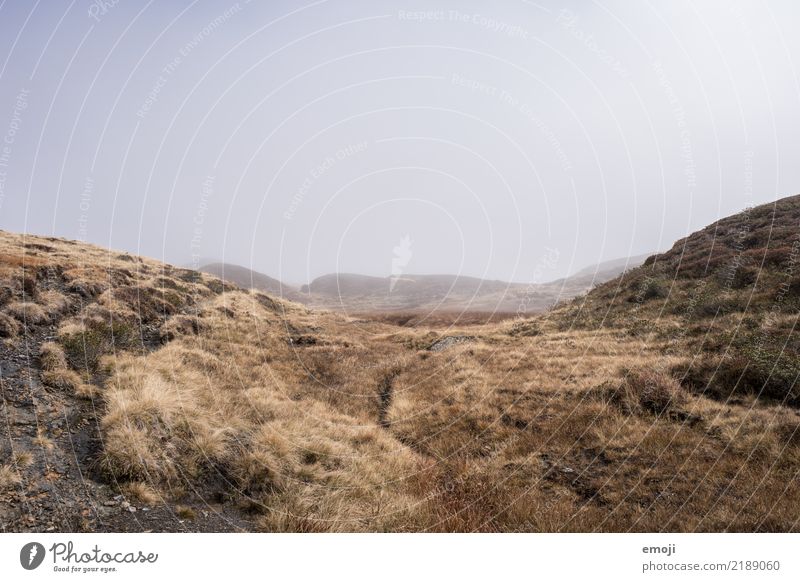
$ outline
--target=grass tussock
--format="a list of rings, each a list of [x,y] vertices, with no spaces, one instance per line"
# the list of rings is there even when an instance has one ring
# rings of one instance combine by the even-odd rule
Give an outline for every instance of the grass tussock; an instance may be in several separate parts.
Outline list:
[[[0,467],[0,491],[12,488],[18,486],[21,482],[21,478],[17,469],[11,465],[2,464]]]
[[[154,488],[145,482],[134,481],[126,483],[121,487],[121,492],[129,501],[140,505],[153,506],[160,502],[161,498]]]
[[[33,455],[29,451],[22,450],[12,453],[12,462],[19,470],[23,470],[28,467],[33,463]]]
[[[0,338],[14,338],[21,332],[21,325],[16,319],[5,313],[0,312]]]
[[[65,354],[63,349],[59,344],[52,342],[46,342],[41,345],[39,357],[41,369],[45,371],[65,370],[68,366]]]
[[[26,325],[37,325],[45,323],[49,321],[48,313],[41,306],[31,302],[15,302],[7,305],[4,309],[5,313]]]
[[[645,369],[629,369],[623,371],[623,380],[618,392],[612,396],[629,412],[634,412],[638,409],[657,415],[662,415],[680,409],[686,404],[687,396],[677,380],[666,373]]]

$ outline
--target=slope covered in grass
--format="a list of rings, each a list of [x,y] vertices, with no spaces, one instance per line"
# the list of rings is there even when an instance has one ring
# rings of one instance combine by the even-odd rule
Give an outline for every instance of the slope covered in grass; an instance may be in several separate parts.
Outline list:
[[[726,399],[749,395],[797,406],[800,402],[800,340],[796,329],[800,312],[800,196],[795,196],[746,210],[717,222],[677,242],[669,252],[650,257],[643,266],[597,288],[586,297],[560,307],[553,315],[562,328],[599,329],[605,327],[624,328],[635,334],[668,342],[673,350],[691,357],[684,369],[676,370],[686,387],[717,398]]]

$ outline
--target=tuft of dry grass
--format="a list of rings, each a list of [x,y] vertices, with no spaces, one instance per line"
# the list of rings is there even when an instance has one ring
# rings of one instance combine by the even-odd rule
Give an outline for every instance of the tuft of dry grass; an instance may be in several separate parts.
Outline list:
[[[687,396],[677,380],[666,373],[644,368],[623,370],[622,374],[624,378],[621,387],[621,397],[624,406],[629,410],[639,407],[648,412],[658,415],[662,415],[680,408],[687,402]]]
[[[99,396],[101,392],[98,387],[90,383],[82,382],[74,387],[74,391],[75,395],[79,398],[90,400],[95,398]]]
[[[33,462],[33,455],[28,451],[15,451],[12,455],[12,461],[14,466],[21,470],[26,468],[30,466]]]
[[[58,369],[56,370],[43,372],[41,376],[43,384],[61,390],[70,391],[74,391],[83,384],[79,375],[74,371],[66,369]]]
[[[61,293],[52,290],[48,290],[38,294],[37,299],[37,303],[42,306],[50,320],[63,315],[69,310],[71,303],[69,298]]]
[[[41,430],[37,431],[37,436],[32,439],[32,443],[37,446],[47,451],[52,450],[55,446],[54,441],[50,438]]]
[[[48,322],[49,318],[45,310],[40,306],[31,302],[16,302],[8,304],[5,308],[5,313],[13,317],[23,323],[31,325],[36,325]]]
[[[21,479],[19,475],[18,470],[11,466],[3,464],[4,465],[0,465],[0,491],[12,488],[20,484],[21,483]]]
[[[14,338],[20,333],[21,327],[18,321],[5,313],[0,313],[0,338]]]
[[[175,508],[175,512],[178,517],[183,520],[192,520],[196,519],[196,512],[190,507],[183,505],[177,505]]]
[[[46,342],[41,345],[39,358],[41,369],[49,372],[67,369],[67,363],[63,348],[59,344],[52,342]]]
[[[142,505],[152,506],[157,504],[162,499],[157,493],[148,483],[136,481],[127,483],[122,486],[121,491],[129,501],[133,501]]]

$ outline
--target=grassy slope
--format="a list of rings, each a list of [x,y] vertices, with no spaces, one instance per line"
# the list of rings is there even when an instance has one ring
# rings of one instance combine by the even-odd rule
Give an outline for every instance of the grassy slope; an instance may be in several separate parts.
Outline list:
[[[795,406],[799,404],[800,346],[797,329],[800,306],[800,195],[747,210],[719,221],[676,243],[669,252],[649,258],[645,265],[595,289],[589,296],[560,307],[552,316],[564,328],[598,329],[603,327],[624,328],[648,341],[661,341],[670,345],[670,349],[690,357],[683,368],[674,370],[686,387],[717,398],[728,399],[748,394]]]
[[[700,353],[718,357],[692,325],[729,329],[737,312],[700,320],[667,311],[674,292],[690,293],[698,276],[673,277],[669,256],[597,289],[586,298],[541,317],[459,328],[399,328],[382,322],[313,311],[257,293],[223,288],[214,278],[63,241],[2,234],[0,240],[3,288],[8,289],[0,309],[10,323],[8,345],[17,345],[46,325],[55,330],[55,347],[37,351],[36,375],[48,368],[78,379],[52,390],[91,400],[104,444],[91,461],[101,479],[138,506],[180,504],[187,519],[204,511],[237,511],[248,529],[303,531],[644,531],[797,530],[800,517],[800,418],[787,400],[758,398],[749,390],[726,399],[688,384],[685,372]],[[0,465],[9,504],[33,487],[40,464],[25,468],[15,461],[20,442],[8,438]],[[637,293],[649,272],[670,294]],[[435,344],[445,335],[460,340]]]

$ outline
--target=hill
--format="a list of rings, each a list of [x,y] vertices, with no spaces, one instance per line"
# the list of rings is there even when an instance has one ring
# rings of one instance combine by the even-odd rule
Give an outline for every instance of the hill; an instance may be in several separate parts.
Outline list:
[[[543,312],[562,300],[568,299],[584,293],[594,286],[617,276],[627,268],[639,266],[647,256],[616,260],[585,268],[572,276],[548,283],[522,284],[457,275],[404,275],[400,277],[376,277],[344,273],[324,275],[301,287],[302,301],[308,305],[320,308],[346,311],[350,313],[387,312],[476,312],[510,314]]]
[[[796,405],[800,400],[798,386],[800,341],[796,332],[800,307],[800,196],[792,196],[769,204],[747,209],[733,216],[725,218],[679,241],[667,252],[649,257],[642,266],[600,286],[585,297],[557,310],[553,315],[563,328],[599,329],[623,327],[640,336],[670,340],[674,348],[695,355],[685,369],[676,371],[686,387],[725,400],[740,395],[754,395]]]
[[[301,301],[302,297],[295,287],[286,284],[279,280],[259,272],[234,264],[217,262],[203,265],[199,270],[219,278],[224,281],[235,284],[243,289],[252,289],[292,301]]]
[[[0,233],[0,361],[4,424],[0,453],[0,522],[7,531],[795,531],[800,519],[800,417],[790,378],[796,362],[794,276],[786,269],[794,253],[774,250],[794,247],[797,198],[750,211],[746,236],[734,235],[738,217],[693,235],[639,267],[550,312],[488,324],[406,328],[334,312],[318,311],[259,292],[226,286],[216,277],[73,241]],[[703,360],[723,362],[742,330],[763,341],[759,352],[737,351],[739,361],[761,373],[771,358],[781,375],[766,391],[704,376]],[[724,269],[739,252],[729,245],[740,238],[753,241],[741,253],[757,274],[752,284],[729,283]]]

